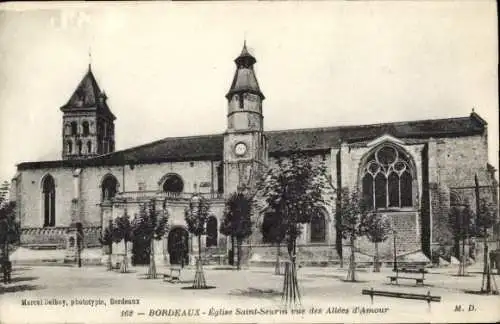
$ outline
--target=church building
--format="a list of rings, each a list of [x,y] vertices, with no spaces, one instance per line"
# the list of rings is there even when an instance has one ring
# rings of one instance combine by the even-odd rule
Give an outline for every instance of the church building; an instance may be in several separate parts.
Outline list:
[[[236,69],[227,94],[227,108],[221,107],[220,118],[226,118],[226,129],[217,134],[201,136],[172,137],[122,150],[115,150],[115,116],[107,103],[107,96],[100,88],[90,67],[66,104],[60,108],[62,115],[61,131],[62,141],[60,160],[19,163],[12,184],[12,191],[22,228],[21,245],[42,254],[49,249],[61,251],[61,255],[74,244],[73,232],[76,224],[82,224],[84,244],[87,249],[100,249],[99,236],[109,220],[126,212],[132,217],[138,213],[139,203],[154,199],[160,204],[164,202],[169,214],[169,232],[156,250],[163,259],[171,263],[190,262],[200,247],[209,259],[227,258],[230,241],[219,232],[224,209],[224,199],[242,187],[253,187],[256,182],[257,175],[280,156],[285,156],[298,147],[325,161],[332,184],[336,187],[361,190],[368,198],[372,209],[389,217],[393,231],[381,246],[382,255],[389,259],[394,252],[399,257],[420,253],[428,258],[441,247],[449,245],[448,212],[452,205],[474,204],[474,180],[476,175],[483,194],[496,198],[494,169],[488,162],[487,122],[473,111],[470,115],[451,118],[364,125],[272,131],[264,130],[263,94],[254,71],[255,58],[245,47],[235,61]],[[336,231],[341,216],[333,205],[324,207],[323,212],[312,216],[311,224],[305,225],[297,246],[299,262],[334,264],[348,245]],[[184,210],[195,193],[211,201],[211,214],[201,248],[186,230]],[[276,249],[264,242],[259,228],[265,216],[256,214],[254,221],[254,233],[245,245],[247,253],[245,260],[250,263],[265,263],[274,261]],[[356,248],[360,256],[373,256],[373,244],[362,240]],[[327,190],[325,194],[338,198],[336,192]]]

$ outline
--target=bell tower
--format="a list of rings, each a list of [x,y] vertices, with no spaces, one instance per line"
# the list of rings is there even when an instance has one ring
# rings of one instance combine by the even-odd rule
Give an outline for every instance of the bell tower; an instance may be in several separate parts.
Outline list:
[[[89,64],[88,70],[69,100],[65,105],[59,109],[63,112],[62,146],[62,159],[85,159],[108,153],[114,152],[115,147],[114,121],[116,118],[107,105],[107,96],[99,87]]]
[[[265,98],[260,89],[254,70],[255,59],[249,52],[245,42],[241,54],[235,59],[236,69],[230,89],[226,96],[228,102],[227,115],[227,129],[224,135],[224,190],[227,195],[242,189],[250,189],[254,186],[263,167],[267,162],[267,143],[263,131],[263,120],[262,103]]]

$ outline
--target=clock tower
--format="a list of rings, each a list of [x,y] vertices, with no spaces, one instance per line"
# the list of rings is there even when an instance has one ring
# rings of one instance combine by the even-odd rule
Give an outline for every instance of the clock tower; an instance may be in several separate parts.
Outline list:
[[[262,169],[267,163],[267,143],[263,131],[263,124],[262,103],[265,98],[259,87],[253,67],[257,60],[248,52],[245,41],[241,54],[235,59],[236,69],[230,89],[226,96],[228,102],[227,119],[227,129],[224,135],[224,190],[227,195],[242,189],[250,189],[254,187]]]

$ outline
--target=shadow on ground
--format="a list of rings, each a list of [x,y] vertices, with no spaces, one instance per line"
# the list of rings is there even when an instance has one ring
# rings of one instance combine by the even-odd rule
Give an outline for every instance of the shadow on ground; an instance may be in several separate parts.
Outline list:
[[[22,266],[18,266],[20,267],[14,266],[13,268],[13,272],[24,271],[32,270],[33,268],[34,267]]]
[[[449,276],[454,277],[476,277],[475,275],[471,275],[470,272],[464,275],[452,274]]]
[[[338,274],[310,274],[305,276],[305,277],[314,278],[325,278],[336,279],[344,281],[347,275],[345,274],[342,275]]]
[[[469,290],[465,289],[467,290],[460,290],[468,294],[481,295],[485,296],[490,295],[499,295],[499,292],[497,291],[492,291],[492,292],[488,294],[479,290]]]
[[[191,284],[195,281],[193,280],[186,280],[176,281],[168,280],[164,280],[164,282],[174,284]]]
[[[165,278],[163,273],[158,273],[156,274],[156,278],[149,278],[149,275],[145,273],[137,275],[139,276],[136,277],[141,280],[157,280]]]
[[[200,288],[196,287],[196,288],[191,286],[183,287],[180,289],[187,290],[205,290],[217,288],[216,286],[211,286],[207,285],[207,286]]]
[[[431,284],[416,285],[412,284],[399,284],[383,283],[384,286],[389,287],[403,287],[414,288],[425,287],[432,288],[432,287],[441,288]]]
[[[237,268],[236,267],[228,266],[219,266],[211,268],[211,270],[236,270],[237,272]]]
[[[15,276],[11,278],[11,283],[15,283],[25,281],[31,281],[36,280],[39,278],[37,277],[23,277]]]
[[[233,290],[229,292],[229,295],[236,296],[241,296],[257,298],[274,298],[282,295],[282,293],[273,289],[261,289],[255,288],[249,287],[251,288]]]
[[[6,286],[0,286],[0,294],[7,293],[13,293],[25,291],[29,291],[40,290],[45,288],[44,286],[34,285],[22,284],[24,285]]]
[[[346,280],[344,277],[340,280],[343,282],[348,283],[362,283],[371,282],[367,280],[360,280],[356,279],[355,281],[350,280]]]

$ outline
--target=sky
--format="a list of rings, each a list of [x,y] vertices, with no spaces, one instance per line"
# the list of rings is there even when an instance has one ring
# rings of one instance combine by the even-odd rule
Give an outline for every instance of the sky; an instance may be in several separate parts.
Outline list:
[[[100,86],[107,94],[109,107],[117,117],[115,124],[116,149],[124,149],[166,137],[221,133],[226,129],[226,95],[235,69],[234,59],[240,52],[245,38],[251,53],[257,58],[256,74],[266,99],[264,103],[265,129],[269,130],[363,124],[424,119],[468,116],[473,109],[488,122],[490,162],[498,169],[498,53],[495,1],[444,1],[268,2],[240,2],[129,3],[113,4],[71,3],[9,4],[0,7],[0,180],[10,180],[19,162],[61,159],[62,112],[58,109],[66,103],[87,70],[89,62]]]

